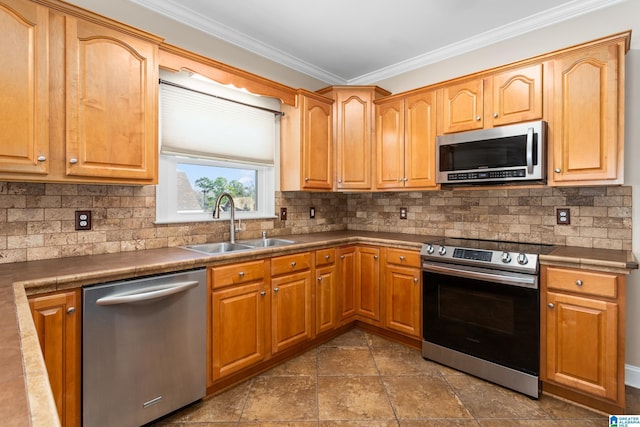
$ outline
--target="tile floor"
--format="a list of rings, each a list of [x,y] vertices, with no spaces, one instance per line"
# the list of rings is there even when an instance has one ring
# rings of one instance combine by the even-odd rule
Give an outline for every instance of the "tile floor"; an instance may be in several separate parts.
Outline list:
[[[508,426],[573,427],[592,427],[608,425],[607,417],[548,396],[536,400],[435,363],[422,359],[419,351],[354,328],[329,342],[218,395],[196,403],[153,424],[154,427],[442,427],[504,427]],[[629,389],[628,406],[640,409],[640,394],[634,389]]]

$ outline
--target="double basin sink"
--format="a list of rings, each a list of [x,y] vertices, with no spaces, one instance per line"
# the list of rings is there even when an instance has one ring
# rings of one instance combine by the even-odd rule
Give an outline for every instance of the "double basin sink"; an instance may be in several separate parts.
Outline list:
[[[226,242],[209,243],[184,246],[184,248],[209,255],[218,254],[263,248],[270,247],[283,246],[295,243],[294,241],[290,240],[274,238],[261,238],[259,239],[247,240],[234,243]]]

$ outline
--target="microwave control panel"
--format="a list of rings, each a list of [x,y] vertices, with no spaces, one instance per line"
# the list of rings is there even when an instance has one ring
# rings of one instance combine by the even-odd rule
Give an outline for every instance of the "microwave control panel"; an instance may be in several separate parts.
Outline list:
[[[467,172],[449,173],[447,177],[449,181],[463,180],[484,179],[490,179],[519,178],[526,176],[526,168],[519,168],[521,169],[499,170],[493,170],[473,172]]]

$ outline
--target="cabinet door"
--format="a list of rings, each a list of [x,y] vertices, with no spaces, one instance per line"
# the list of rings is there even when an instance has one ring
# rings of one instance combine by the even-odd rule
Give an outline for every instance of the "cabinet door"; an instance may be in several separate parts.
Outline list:
[[[542,379],[552,381],[600,397],[613,400],[617,400],[617,382],[618,374],[617,370],[618,346],[617,336],[618,326],[618,305],[612,302],[548,292],[547,297],[547,307],[544,308],[543,315],[546,319],[546,357],[546,366],[543,365]]]
[[[601,181],[612,184],[622,183],[623,176],[617,174],[622,166],[623,132],[622,123],[624,103],[620,95],[624,87],[624,52],[622,43],[588,48],[562,57],[554,61],[554,87],[552,147],[552,171],[550,178],[554,183]]]
[[[272,308],[271,312],[272,320],[272,354],[312,338],[311,299],[311,272],[303,272],[279,277],[272,279]]]
[[[0,172],[39,174],[47,174],[49,170],[49,92],[48,43],[49,45],[48,9],[31,2],[20,0],[0,0],[0,26],[3,30],[3,37],[0,43],[0,55],[2,62],[0,69],[0,134]]]
[[[338,311],[340,320],[343,324],[351,321],[356,313],[356,290],[357,286],[356,269],[356,247],[339,248],[337,260],[338,264]]]
[[[338,189],[372,189],[372,173],[373,159],[372,155],[373,115],[372,95],[368,92],[339,92],[337,93],[336,108],[337,112],[336,123],[336,176]]]
[[[495,75],[487,79],[491,87],[491,96],[487,96],[485,127],[497,126],[533,120],[538,120],[542,118],[542,100],[543,82],[542,63],[530,66],[508,71]]]
[[[313,98],[302,96],[302,113],[304,117],[302,121],[302,135],[303,139],[302,148],[303,167],[302,172],[303,178],[302,189],[331,189],[333,180],[332,153],[332,105]]]
[[[356,265],[356,275],[357,279],[356,294],[356,314],[362,318],[376,321],[380,321],[380,262],[379,258],[380,252],[380,248],[366,247],[359,247],[357,252]]]
[[[266,302],[268,297],[264,282],[258,282],[250,284],[230,287],[212,292],[212,375],[215,380],[264,360],[267,354],[266,341]]]
[[[335,328],[337,324],[336,301],[336,265],[331,265],[316,269],[316,309],[315,330],[316,334],[331,330]]]
[[[80,370],[81,320],[80,299],[79,290],[29,298],[29,303],[48,374],[51,387],[62,426],[80,426],[80,391],[81,375]]]
[[[66,174],[74,176],[97,177],[147,182],[157,183],[157,133],[158,123],[157,90],[158,82],[157,45],[76,18],[66,17],[66,68],[67,76],[66,99]]]
[[[482,79],[471,80],[442,88],[439,92],[441,96],[442,128],[440,133],[450,133],[480,129],[484,128],[483,117],[483,94],[484,84]]]
[[[377,146],[376,175],[376,187],[380,189],[399,188],[404,188],[404,101],[402,99],[377,104],[376,148]]]
[[[407,97],[404,103],[405,107],[404,178],[404,188],[428,188],[436,186],[436,178],[435,161],[436,149],[435,145],[436,137],[436,109],[435,105],[436,97],[434,91],[427,91]]]
[[[387,264],[385,278],[385,327],[417,338],[421,337],[420,321],[421,303],[421,276],[420,269]]]

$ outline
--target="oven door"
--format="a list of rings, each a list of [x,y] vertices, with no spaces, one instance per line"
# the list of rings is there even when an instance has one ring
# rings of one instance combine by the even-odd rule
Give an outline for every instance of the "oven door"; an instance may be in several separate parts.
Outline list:
[[[535,375],[539,373],[539,293],[536,275],[530,275],[463,266],[424,262],[423,267],[423,328],[424,340],[448,348],[496,363],[513,369]]]

